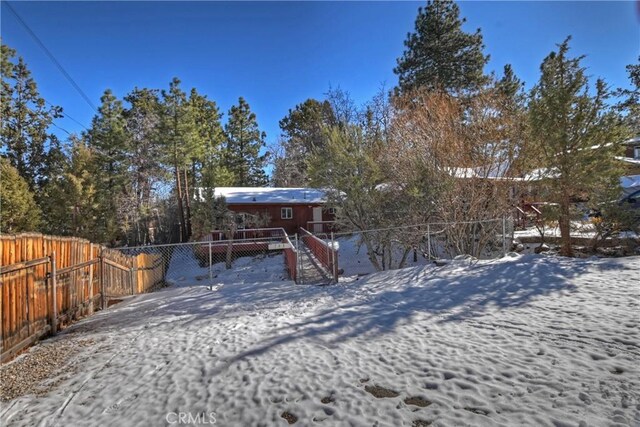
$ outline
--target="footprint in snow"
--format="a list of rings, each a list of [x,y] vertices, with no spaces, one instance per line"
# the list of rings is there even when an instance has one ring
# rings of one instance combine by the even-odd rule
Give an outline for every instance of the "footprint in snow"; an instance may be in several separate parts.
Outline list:
[[[298,417],[293,414],[286,411],[284,411],[281,415],[282,418],[285,419],[288,423],[289,424],[293,424],[297,422],[298,418]]]
[[[394,398],[401,394],[394,390],[386,388],[376,385],[365,385],[365,390],[377,398]]]
[[[121,399],[104,410],[102,414],[107,414],[115,412],[120,412],[130,407],[134,400],[136,400],[138,396],[138,393],[127,396]]]
[[[484,409],[471,407],[464,407],[463,409],[470,412],[480,415],[482,415],[487,416],[489,413],[489,411]]]
[[[420,396],[411,396],[404,399],[404,403],[408,405],[411,405],[421,407],[421,408],[426,407],[434,403]]]

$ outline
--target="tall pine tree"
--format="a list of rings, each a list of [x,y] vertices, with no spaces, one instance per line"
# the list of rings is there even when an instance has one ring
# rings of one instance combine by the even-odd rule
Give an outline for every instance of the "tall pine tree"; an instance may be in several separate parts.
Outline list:
[[[420,8],[415,23],[415,32],[409,33],[404,43],[405,51],[397,61],[397,65],[394,71],[399,77],[399,92],[405,92],[418,88],[425,87],[430,90],[441,89],[453,93],[478,89],[488,80],[482,71],[490,57],[483,54],[483,39],[479,28],[472,34],[463,31],[462,26],[467,20],[461,19],[458,5],[450,0],[430,0],[425,8]]]
[[[237,105],[231,107],[227,123],[225,127],[226,140],[225,149],[225,164],[228,170],[234,174],[234,186],[265,186],[268,182],[268,178],[263,168],[265,165],[268,154],[262,154],[261,150],[265,145],[266,134],[259,129],[255,114],[251,112],[249,104],[241,96]]]
[[[569,57],[569,37],[545,58],[541,66],[541,78],[532,90],[529,104],[530,138],[539,148],[541,167],[548,172],[545,184],[552,201],[557,203],[559,208],[559,221],[563,254],[570,257],[573,253],[570,237],[573,203],[579,199],[588,199],[593,196],[595,188],[605,185],[616,187],[618,180],[617,162],[614,157],[620,148],[618,143],[622,136],[618,118],[606,104],[609,93],[604,82],[598,79],[591,93],[585,68],[581,64],[582,57]]]
[[[275,160],[274,181],[276,185],[285,187],[296,186],[302,187],[308,185],[309,181],[307,170],[307,159],[314,150],[319,150],[323,148],[326,140],[326,130],[337,122],[329,101],[318,101],[314,99],[308,99],[291,110],[279,123],[282,134],[283,156]]]
[[[51,162],[48,158],[49,150],[49,143],[53,136],[47,131],[54,119],[61,116],[61,107],[49,107],[46,102],[39,94],[36,83],[24,60],[20,56],[15,62],[15,51],[1,43],[1,64],[2,82],[0,96],[2,122],[0,132],[1,146],[10,162],[27,182],[31,191],[39,193],[45,179],[45,166]]]
[[[98,110],[98,114],[93,118],[91,129],[87,132],[89,146],[95,154],[94,161],[94,171],[97,179],[96,188],[100,205],[98,209],[97,228],[100,241],[114,243],[122,240],[126,237],[122,225],[122,202],[125,195],[129,179],[129,141],[127,135],[122,102],[115,97],[111,90],[106,90],[101,98],[101,105]]]

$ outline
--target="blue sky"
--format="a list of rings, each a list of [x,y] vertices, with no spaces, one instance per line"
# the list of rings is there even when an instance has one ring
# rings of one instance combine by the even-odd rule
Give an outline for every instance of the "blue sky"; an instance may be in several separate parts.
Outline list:
[[[418,7],[427,2],[188,2],[12,2],[13,6],[97,106],[103,90],[110,87],[120,98],[135,87],[166,88],[173,75],[181,78],[185,92],[193,87],[215,100],[224,112],[242,95],[249,102],[269,143],[275,142],[279,133],[278,122],[290,108],[310,97],[321,98],[330,85],[349,91],[358,103],[368,100],[385,81],[389,88],[398,82],[392,70],[402,51],[407,32],[412,31]],[[603,77],[612,86],[628,86],[625,65],[638,61],[640,42],[640,22],[636,2],[494,2],[468,1],[459,3],[469,32],[481,27],[490,60],[486,71],[501,70],[505,63],[510,63],[529,88],[537,79],[541,60],[568,35],[573,35],[572,49],[575,54],[586,54],[585,64],[591,75]],[[88,126],[94,113],[2,4],[1,38],[25,58],[45,99],[64,108],[69,115]],[[65,117],[56,122],[70,132],[83,130],[80,126]]]

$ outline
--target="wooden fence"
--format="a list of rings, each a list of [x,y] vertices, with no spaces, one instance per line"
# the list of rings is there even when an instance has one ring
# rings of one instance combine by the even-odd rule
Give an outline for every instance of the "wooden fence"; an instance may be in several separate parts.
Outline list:
[[[0,235],[0,360],[5,361],[36,340],[79,318],[92,314],[95,309],[106,308],[109,304],[109,299],[146,292],[163,282],[168,262],[161,254],[140,254],[132,256],[94,244],[86,240],[77,238],[49,236],[33,233],[25,233],[17,235]]]

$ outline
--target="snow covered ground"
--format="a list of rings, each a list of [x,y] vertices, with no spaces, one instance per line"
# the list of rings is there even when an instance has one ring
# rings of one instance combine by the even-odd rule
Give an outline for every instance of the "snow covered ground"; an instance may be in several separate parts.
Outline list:
[[[180,413],[222,426],[287,425],[287,419],[299,425],[361,426],[466,426],[640,426],[640,257],[605,259],[567,259],[536,255],[515,256],[472,264],[459,260],[443,267],[422,266],[368,275],[348,284],[321,287],[297,286],[286,280],[221,279],[215,291],[176,276],[176,286],[133,298],[74,325],[55,339],[91,338],[96,345],[79,349],[74,361],[80,369],[57,384],[44,396],[27,395],[0,405],[1,425],[118,425],[177,425]]]

